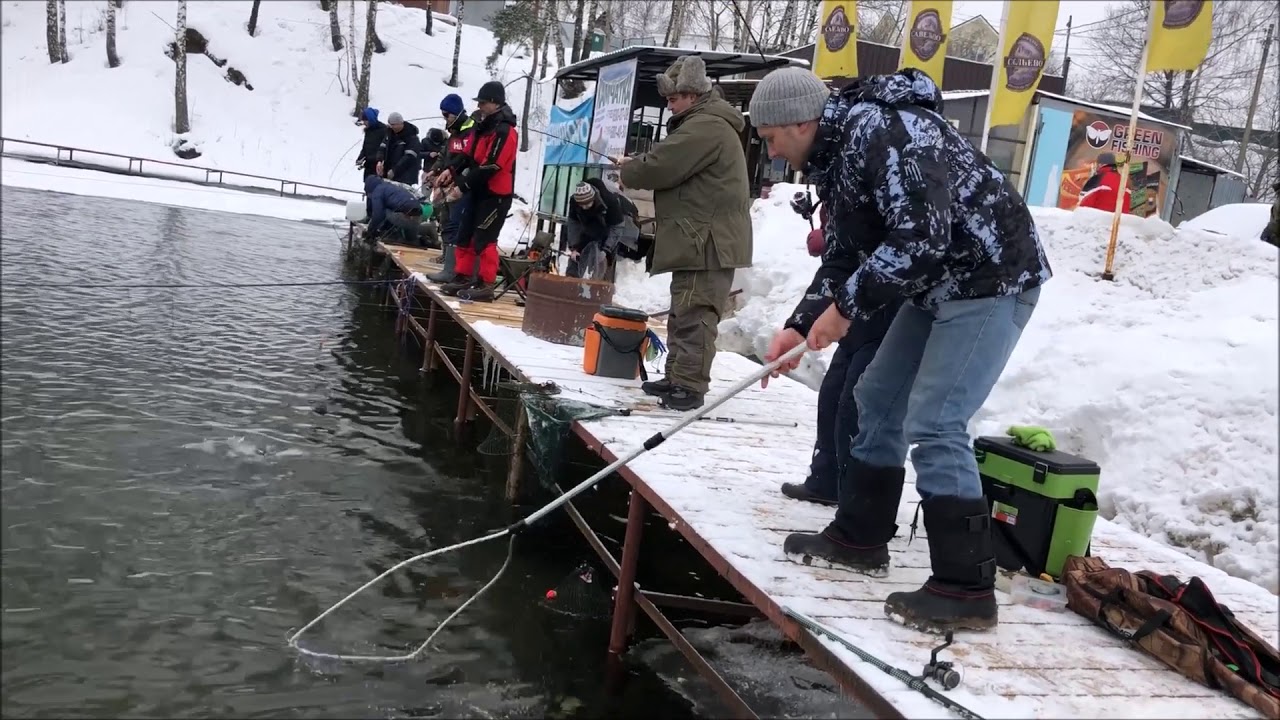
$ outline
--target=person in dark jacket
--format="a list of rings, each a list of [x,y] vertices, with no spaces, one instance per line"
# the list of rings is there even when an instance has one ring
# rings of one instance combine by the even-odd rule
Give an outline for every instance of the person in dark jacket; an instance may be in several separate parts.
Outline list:
[[[374,240],[394,227],[402,232],[399,241],[409,244],[418,244],[420,219],[422,215],[422,201],[404,188],[382,179],[375,175],[365,178],[365,190],[369,213],[369,221],[366,231],[366,239]]]
[[[1262,240],[1273,245],[1280,245],[1280,179],[1273,184],[1273,191],[1275,195],[1270,213],[1270,218],[1261,235]]]
[[[459,226],[456,251],[455,280],[441,287],[444,292],[467,300],[487,302],[493,299],[493,287],[498,271],[497,239],[512,205],[518,145],[517,118],[505,100],[505,89],[501,82],[489,81],[482,86],[476,97],[477,109],[484,117],[475,126],[469,156],[471,165],[457,175],[449,173],[459,193],[470,196],[471,207],[464,223]]]
[[[448,188],[440,187],[455,175],[461,175],[470,163],[470,150],[474,124],[467,112],[460,96],[450,93],[442,99],[439,106],[442,116],[445,120],[448,137],[445,150],[429,169],[430,183],[434,186],[441,201],[438,206],[438,215],[444,244],[441,271],[426,275],[430,281],[442,283],[449,282],[455,277],[457,235],[459,227],[466,221],[470,207],[470,198],[457,193],[458,198],[450,203]]]
[[[388,130],[378,154],[378,174],[388,180],[409,184],[413,184],[418,177],[422,164],[422,148],[417,127],[413,124],[405,121],[399,112],[392,112],[387,119]]]
[[[932,574],[920,590],[889,594],[885,613],[912,627],[932,632],[992,629],[998,621],[994,589],[996,570],[989,505],[985,499],[968,433],[969,422],[988,397],[1030,319],[1050,269],[1029,210],[1006,176],[941,116],[942,93],[927,75],[914,69],[856,80],[818,106],[809,102],[821,81],[811,73],[784,69],[770,74],[755,88],[755,103],[803,108],[781,125],[758,130],[773,153],[807,159],[810,178],[831,189],[828,232],[851,247],[860,264],[834,291],[834,300],[812,323],[805,338],[810,349],[821,350],[844,337],[854,321],[868,321],[893,301],[903,302],[877,352],[854,389],[859,425],[842,478],[836,517],[822,533],[788,535],[783,551],[795,561],[829,563],[860,573],[883,576],[889,565],[888,543],[895,533],[909,447],[929,546]],[[774,358],[787,352],[800,341],[791,335],[769,349]]]
[[[1087,207],[1111,213],[1115,212],[1117,197],[1122,182],[1115,155],[1109,151],[1097,155],[1095,173],[1084,183],[1079,198],[1078,207]],[[1126,183],[1121,210],[1123,214],[1131,214],[1131,191]]]
[[[367,106],[362,112],[355,124],[363,126],[363,143],[359,154],[356,160],[356,166],[362,169],[364,178],[376,174],[378,153],[387,132],[387,127],[378,120],[378,110]]]
[[[424,174],[429,173],[431,168],[436,164],[445,153],[447,148],[447,136],[444,130],[440,128],[431,128],[421,142]]]
[[[784,483],[781,488],[783,494],[794,499],[826,505],[837,505],[841,479],[858,426],[857,408],[852,391],[876,353],[901,302],[889,304],[871,320],[854,322],[838,344],[819,389],[817,409],[817,430],[809,472],[803,483]],[[818,184],[820,226],[817,230],[822,246],[818,254],[823,260],[810,286],[774,341],[774,345],[795,344],[794,335],[806,336],[814,321],[834,300],[836,289],[845,282],[861,262],[851,235],[829,233],[828,203],[839,202],[833,196],[836,190],[831,184]],[[784,111],[764,100],[753,107],[752,116],[756,127],[768,127],[793,120],[803,111],[795,99]],[[820,111],[828,95],[811,82],[812,90],[806,99],[810,116]],[[806,157],[789,158],[795,167],[805,168]],[[802,214],[812,218],[812,207],[807,210],[793,202],[792,207]],[[769,147],[775,158],[781,156],[773,145]],[[777,357],[772,347],[766,355]]]
[[[624,218],[619,198],[607,188],[599,178],[590,178],[576,186],[568,209],[570,261],[565,274],[570,277],[602,279],[608,262],[605,251],[605,246],[611,229],[623,224]]]

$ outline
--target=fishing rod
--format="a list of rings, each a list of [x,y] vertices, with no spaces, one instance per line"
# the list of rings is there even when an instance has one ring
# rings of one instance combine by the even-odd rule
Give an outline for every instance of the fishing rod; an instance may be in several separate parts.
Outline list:
[[[591,153],[603,157],[613,163],[613,158],[610,156],[595,150],[586,145],[569,140],[557,135],[543,131],[531,127],[527,129],[538,134],[555,139],[566,144],[586,150]]]
[[[925,682],[925,677],[941,675],[946,686],[955,687],[959,680],[951,668],[950,663],[938,663],[936,659],[938,650],[934,651],[932,660],[925,668],[925,673],[919,676],[914,676],[901,669],[888,664],[858,647],[834,631],[809,617],[784,605],[783,613],[814,634],[824,636],[838,643],[864,661],[900,681],[930,699],[954,712],[967,720],[984,720],[980,716],[935,690]],[[946,643],[945,647],[950,644],[949,636]]]
[[[385,284],[386,280],[334,280],[326,281],[276,282],[252,283],[213,283],[193,284],[183,283],[103,284],[82,283],[68,284],[64,282],[58,283],[46,282],[36,283],[3,281],[3,288],[59,288],[71,290],[96,289],[113,289],[126,290],[149,289],[233,289],[256,288],[307,287],[347,285],[359,286]]]
[[[529,526],[558,509],[638,457],[658,447],[671,437],[716,409],[755,383],[808,351],[807,343],[800,343],[777,359],[742,379],[724,393],[704,406],[685,413],[672,425],[648,438],[643,443],[535,512],[505,528],[477,538],[416,555],[398,563],[370,580],[324,611],[287,638],[288,646],[309,657],[343,661],[395,663],[419,659],[445,626],[490,589],[503,575],[511,562],[516,538]],[[509,538],[506,558],[496,575],[470,598],[444,619],[421,645],[408,654],[389,656],[351,655],[320,652],[301,647],[298,643],[299,638],[322,620],[355,597],[398,570],[408,565],[504,537]]]

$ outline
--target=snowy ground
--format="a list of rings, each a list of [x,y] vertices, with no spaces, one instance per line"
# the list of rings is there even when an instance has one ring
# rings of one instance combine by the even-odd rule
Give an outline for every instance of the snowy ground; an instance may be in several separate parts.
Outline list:
[[[1065,450],[1091,458],[1103,467],[1101,502],[1104,516],[1277,593],[1277,473],[1280,355],[1278,337],[1277,249],[1254,239],[1211,234],[1185,226],[1177,231],[1162,221],[1124,217],[1117,255],[1115,283],[1100,281],[1111,216],[1091,210],[1034,209],[1055,274],[1004,376],[971,429],[976,434],[1002,434],[1010,424],[1036,423],[1050,427]],[[809,225],[790,210],[787,203],[797,186],[775,186],[771,198],[754,204],[755,263],[738,273],[735,286],[746,288],[735,315],[721,322],[721,349],[760,355],[808,284],[819,261],[808,256],[804,244]],[[634,266],[621,274],[618,301],[652,309],[666,307],[668,277],[647,278]],[[814,356],[793,376],[816,388],[829,356]]]
[[[1181,228],[1232,236],[1243,239],[1259,239],[1270,219],[1271,205],[1263,203],[1235,203],[1214,208],[1182,224]]]

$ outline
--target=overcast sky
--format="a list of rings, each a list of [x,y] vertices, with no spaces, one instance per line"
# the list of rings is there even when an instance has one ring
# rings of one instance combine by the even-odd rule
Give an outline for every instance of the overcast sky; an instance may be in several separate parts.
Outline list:
[[[1080,42],[1087,39],[1091,29],[1089,25],[1106,19],[1108,6],[1113,4],[1104,0],[1060,0],[1054,44],[1058,49],[1062,48],[1066,38],[1066,25],[1070,16],[1073,27],[1072,46],[1077,52],[1089,43]],[[1002,14],[1003,1],[998,0],[958,0],[953,7],[952,25],[981,14],[998,30]]]

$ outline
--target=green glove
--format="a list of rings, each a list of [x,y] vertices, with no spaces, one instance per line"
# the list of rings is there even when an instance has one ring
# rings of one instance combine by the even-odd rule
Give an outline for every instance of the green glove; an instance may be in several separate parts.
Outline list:
[[[1048,430],[1042,427],[1034,426],[1010,426],[1006,433],[1013,438],[1014,444],[1037,452],[1046,452],[1056,450],[1055,440]]]

